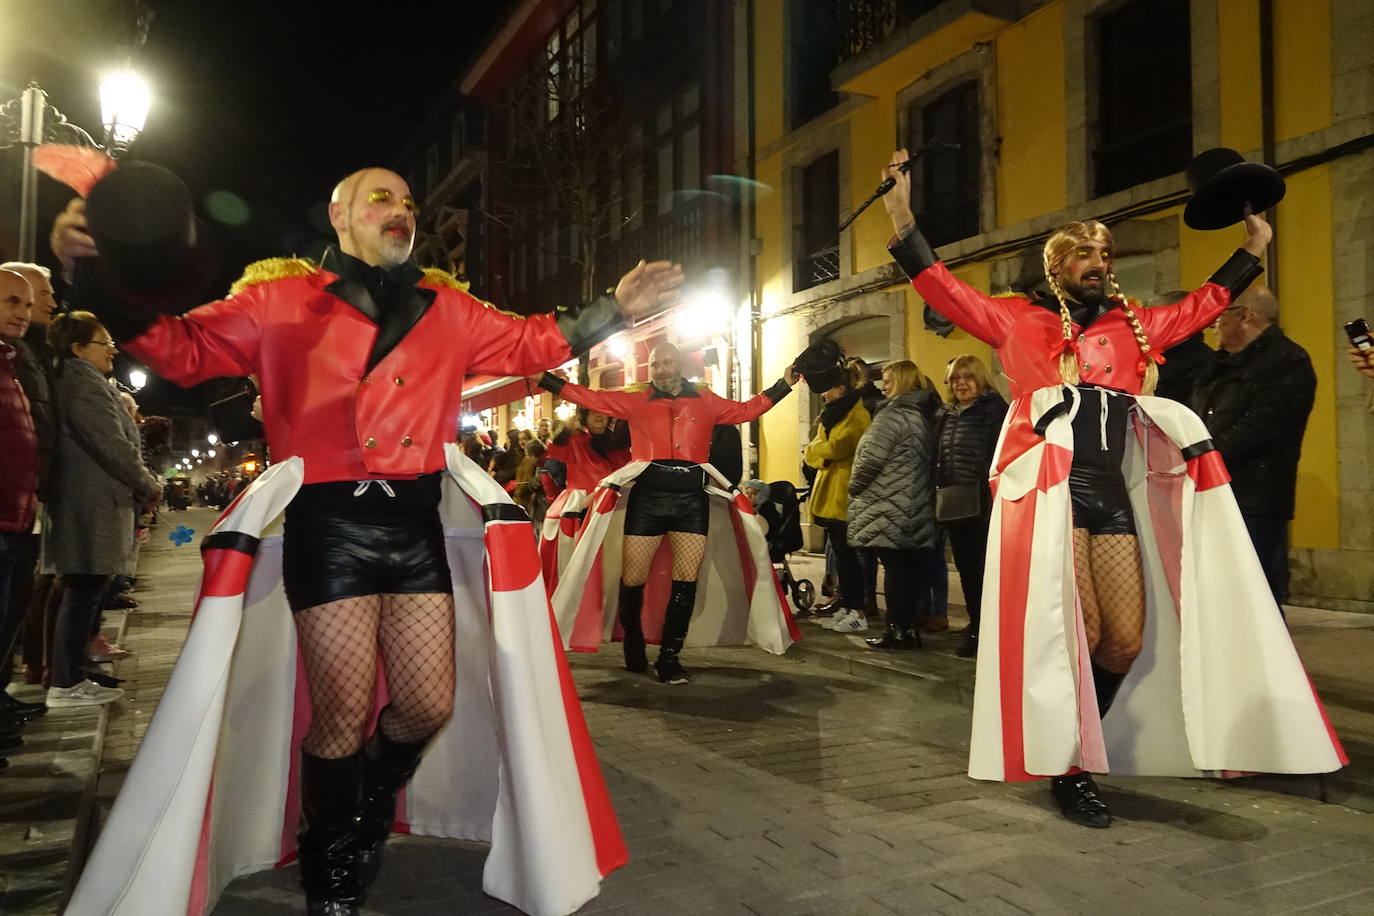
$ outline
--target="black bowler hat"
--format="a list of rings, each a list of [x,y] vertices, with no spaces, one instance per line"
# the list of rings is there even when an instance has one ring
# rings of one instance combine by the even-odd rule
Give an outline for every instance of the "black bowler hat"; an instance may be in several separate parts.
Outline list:
[[[827,338],[823,338],[810,346],[794,359],[793,369],[803,376],[811,390],[818,393],[839,385],[844,379],[843,353],[837,342]]]
[[[1199,230],[1220,229],[1242,221],[1247,203],[1253,213],[1260,213],[1281,201],[1286,191],[1284,178],[1273,168],[1265,164],[1248,162],[1237,151],[1227,148],[1215,148],[1202,152],[1193,158],[1186,168],[1186,178],[1193,195],[1185,207],[1184,222],[1188,227]]]
[[[166,168],[146,162],[126,162],[97,182],[88,194],[86,211],[89,229],[99,251],[98,270],[106,284],[123,299],[155,311],[179,310],[198,303],[212,272],[209,251],[201,244],[190,191],[182,180]]]

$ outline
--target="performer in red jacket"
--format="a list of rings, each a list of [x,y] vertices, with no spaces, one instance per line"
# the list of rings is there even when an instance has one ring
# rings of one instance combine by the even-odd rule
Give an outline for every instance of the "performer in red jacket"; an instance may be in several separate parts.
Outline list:
[[[563,462],[566,467],[565,488],[553,496],[544,520],[539,547],[546,591],[552,596],[568,559],[585,515],[590,494],[601,480],[630,461],[629,450],[615,447],[610,426],[611,420],[605,414],[581,408],[567,425],[553,424],[554,434],[547,448],[547,457]]]
[[[922,298],[941,314],[997,351],[1015,398],[993,467],[995,510],[983,618],[994,624],[981,643],[970,773],[979,778],[1022,779],[1052,775],[1054,797],[1069,821],[1104,828],[1112,819],[1087,769],[1106,770],[1107,749],[1119,769],[1152,772],[1220,769],[1307,772],[1338,767],[1341,754],[1333,734],[1306,759],[1271,734],[1247,734],[1230,715],[1264,718],[1255,709],[1299,709],[1308,735],[1327,735],[1287,633],[1269,624],[1273,604],[1235,582],[1228,608],[1200,607],[1218,575],[1215,542],[1234,540],[1234,508],[1220,463],[1198,419],[1153,395],[1163,351],[1211,323],[1256,276],[1272,230],[1247,210],[1245,243],[1206,283],[1175,305],[1142,309],[1121,294],[1113,272],[1113,240],[1106,226],[1094,221],[1069,223],[1052,233],[1042,252],[1050,296],[992,297],[955,280],[917,229],[910,208],[906,150],[898,150],[883,174],[897,184],[884,200],[897,234],[888,247]],[[1224,670],[1226,650],[1201,636],[1208,627],[1246,633],[1227,647],[1235,656],[1246,652],[1241,640],[1263,631],[1252,667],[1267,669],[1265,681],[1242,685],[1244,671],[1230,677],[1228,686],[1188,681],[1201,669]],[[1166,767],[1138,745],[1143,722],[1178,724],[1167,743],[1185,750]],[[1127,678],[1147,636],[1143,561],[1152,573],[1152,664]],[[1244,565],[1226,572],[1243,581],[1255,565],[1252,554],[1226,560]],[[1159,650],[1167,627],[1181,627],[1192,639],[1176,638],[1172,650]],[[1114,723],[1101,722],[1115,701],[1131,709]],[[1218,623],[1231,612],[1242,619],[1234,626]],[[1240,759],[1277,761],[1269,765],[1244,765]],[[1149,526],[1150,538],[1137,538],[1137,525]],[[1131,704],[1157,703],[1148,714]]]
[[[761,416],[788,393],[798,377],[792,368],[768,390],[745,402],[728,401],[708,389],[699,389],[681,375],[681,356],[675,345],[661,344],[650,354],[651,385],[634,391],[596,391],[566,382],[546,373],[539,384],[566,400],[603,413],[633,420],[631,460],[649,462],[631,490],[624,531],[620,607],[626,669],[640,673],[648,667],[640,616],[644,589],[654,557],[666,534],[673,553],[671,590],[655,669],[661,683],[686,684],[690,679],[679,658],[695,603],[697,577],[705,555],[708,526],[708,504],[702,465],[708,462],[714,426],[747,422]]]
[[[393,823],[397,794],[414,773],[427,742],[448,721],[454,700],[453,599],[438,508],[446,445],[456,432],[465,375],[530,373],[565,361],[622,327],[626,318],[672,300],[682,269],[664,262],[641,263],[622,278],[613,296],[604,296],[584,308],[521,318],[480,301],[442,272],[424,273],[410,262],[418,208],[404,179],[391,171],[373,167],[348,176],[334,189],[328,212],[339,241],[318,266],[290,258],[255,264],[226,299],[196,308],[183,316],[129,314],[121,324],[127,350],[164,378],[186,386],[214,377],[255,375],[260,386],[265,430],[274,459],[303,458],[305,483],[287,508],[282,573],[308,677],[313,717],[301,748],[301,792],[306,828],[300,839],[301,874],[311,913],[355,913],[380,865],[381,849]],[[54,228],[54,249],[69,267],[76,257],[96,255],[80,201],[75,201]],[[391,698],[368,738],[379,650]]]

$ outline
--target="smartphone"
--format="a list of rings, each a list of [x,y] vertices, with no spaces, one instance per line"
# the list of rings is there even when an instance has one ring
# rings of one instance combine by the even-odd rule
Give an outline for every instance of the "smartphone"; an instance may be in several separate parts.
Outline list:
[[[1352,344],[1358,349],[1364,351],[1374,350],[1374,337],[1371,337],[1371,330],[1368,322],[1363,318],[1359,318],[1345,324],[1344,328]]]

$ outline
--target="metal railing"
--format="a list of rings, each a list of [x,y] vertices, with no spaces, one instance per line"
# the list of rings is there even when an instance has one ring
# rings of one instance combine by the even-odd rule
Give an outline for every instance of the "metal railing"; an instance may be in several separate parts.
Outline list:
[[[843,0],[839,8],[840,27],[838,56],[840,61],[857,56],[877,45],[900,28],[937,7],[945,0]]]

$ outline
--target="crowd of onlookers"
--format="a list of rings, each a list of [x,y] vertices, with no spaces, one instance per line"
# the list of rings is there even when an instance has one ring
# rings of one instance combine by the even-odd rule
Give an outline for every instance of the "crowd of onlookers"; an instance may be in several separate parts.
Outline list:
[[[562,462],[546,455],[547,448],[555,435],[553,421],[544,418],[532,429],[507,429],[505,442],[498,442],[490,431],[469,427],[461,432],[460,447],[464,454],[488,472],[529,515],[537,530],[542,523],[549,504],[566,485],[567,468]]]
[[[121,697],[118,681],[100,667],[129,653],[101,635],[102,611],[137,606],[128,593],[136,575],[138,548],[163,491],[159,474],[171,430],[164,418],[142,418],[131,394],[116,387],[110,379],[117,347],[107,328],[90,312],[58,313],[48,270],[34,264],[0,264],[0,421],[5,444],[0,455],[0,601],[0,684],[9,685],[14,678],[15,649],[22,651],[22,677],[28,683],[48,686],[45,703],[23,703],[6,692],[0,693],[0,753],[22,746],[21,725],[53,708],[99,705]]]

